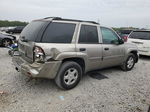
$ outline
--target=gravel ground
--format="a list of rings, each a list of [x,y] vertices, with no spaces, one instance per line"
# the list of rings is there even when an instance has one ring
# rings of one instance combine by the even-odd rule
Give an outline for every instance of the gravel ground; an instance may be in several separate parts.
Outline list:
[[[105,78],[100,80],[92,78],[87,74],[83,78],[77,87],[73,89],[68,91],[64,91],[58,88],[55,84],[53,80],[39,79],[35,80],[35,79],[31,80],[27,77],[15,71],[14,67],[11,61],[11,57],[8,54],[8,49],[4,48],[0,48],[0,92],[5,90],[5,94],[0,94],[0,112],[148,112],[148,108],[150,104],[150,68],[149,70],[150,62],[150,57],[144,57],[140,58],[139,62],[132,71],[126,72],[121,71],[119,68],[111,68],[99,71],[92,72],[88,74],[101,74],[108,78]]]

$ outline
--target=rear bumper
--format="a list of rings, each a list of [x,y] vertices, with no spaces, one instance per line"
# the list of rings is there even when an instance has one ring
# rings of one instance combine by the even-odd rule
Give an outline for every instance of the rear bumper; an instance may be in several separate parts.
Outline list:
[[[33,63],[31,64],[22,59],[20,56],[14,56],[12,60],[15,66],[17,71],[21,72],[21,73],[30,77],[37,78],[43,78],[54,79],[57,74],[58,71],[61,64],[61,61],[54,61],[42,63]]]

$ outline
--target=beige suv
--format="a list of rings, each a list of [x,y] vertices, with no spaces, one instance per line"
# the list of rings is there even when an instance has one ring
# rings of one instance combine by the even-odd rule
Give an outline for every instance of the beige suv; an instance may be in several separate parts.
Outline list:
[[[113,66],[120,66],[123,70],[127,71],[131,70],[138,61],[138,52],[137,48],[134,44],[124,43],[122,39],[110,28],[100,26],[98,23],[90,21],[73,20],[69,19],[64,19],[56,17],[50,17],[33,21],[25,27],[20,36],[18,43],[19,51],[14,53],[13,61],[16,67],[16,70],[22,73],[31,77],[38,78],[44,78],[55,79],[56,84],[61,88],[66,89],[70,89],[76,86],[79,82],[82,77],[82,75],[88,72],[93,70],[100,69]]]

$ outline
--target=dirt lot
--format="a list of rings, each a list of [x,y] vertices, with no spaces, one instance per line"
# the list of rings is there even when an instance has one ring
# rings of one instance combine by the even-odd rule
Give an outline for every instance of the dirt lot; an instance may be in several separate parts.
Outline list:
[[[150,57],[144,57],[140,58],[139,62],[132,71],[128,72],[124,72],[117,68],[111,68],[92,73],[91,74],[101,74],[106,77],[100,80],[96,79],[90,77],[89,74],[85,75],[77,87],[73,89],[68,91],[64,91],[58,88],[55,84],[53,80],[37,79],[39,80],[29,80],[29,78],[15,71],[14,67],[11,61],[11,57],[7,53],[8,49],[4,48],[0,48],[0,92],[5,91],[6,93],[0,95],[0,112],[147,112],[150,104]]]

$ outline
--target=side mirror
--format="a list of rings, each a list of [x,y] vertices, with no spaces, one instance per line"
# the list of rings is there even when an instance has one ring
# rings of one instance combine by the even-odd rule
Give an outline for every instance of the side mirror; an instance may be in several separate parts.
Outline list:
[[[119,40],[119,44],[124,44],[124,40],[120,38]]]

